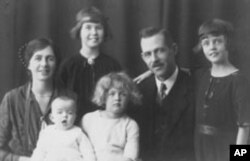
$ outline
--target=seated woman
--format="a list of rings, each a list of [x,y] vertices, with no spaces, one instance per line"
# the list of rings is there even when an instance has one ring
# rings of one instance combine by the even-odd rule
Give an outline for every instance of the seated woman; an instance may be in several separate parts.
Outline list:
[[[49,123],[48,115],[50,108],[51,100],[56,97],[59,91],[55,84],[55,75],[59,61],[59,53],[55,52],[53,43],[49,39],[40,38],[30,41],[24,49],[24,54],[21,53],[20,57],[27,70],[29,77],[29,81],[25,84],[6,93],[0,105],[0,161],[25,161],[29,160],[29,157],[36,146],[37,141],[40,129],[44,123]]]

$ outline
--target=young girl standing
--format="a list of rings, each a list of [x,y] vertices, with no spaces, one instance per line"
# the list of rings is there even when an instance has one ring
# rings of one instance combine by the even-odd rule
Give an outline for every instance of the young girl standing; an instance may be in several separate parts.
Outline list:
[[[79,99],[77,104],[78,110],[78,116],[76,119],[77,124],[84,113],[94,111],[93,105],[90,100],[96,81],[102,76],[111,72],[120,70],[120,65],[112,58],[105,54],[100,51],[101,44],[110,36],[109,27],[108,29],[107,19],[101,12],[101,11],[94,7],[86,8],[79,11],[76,16],[76,25],[71,29],[71,34],[74,39],[80,39],[81,43],[81,47],[78,54],[73,55],[64,61],[61,66],[59,72],[61,82],[65,88],[67,88],[73,91],[77,94]]]
[[[231,24],[225,21],[217,19],[213,19],[202,24],[199,29],[199,34],[200,40],[199,45],[203,52],[206,58],[211,64],[211,68],[199,71],[197,75],[199,78],[196,83],[197,87],[196,94],[196,151],[197,161],[229,161],[229,144],[246,144],[248,138],[250,122],[250,98],[249,100],[250,92],[249,83],[239,70],[229,60],[231,42],[232,28]]]
[[[138,126],[136,122],[126,115],[126,111],[129,102],[135,103],[139,103],[141,97],[134,83],[126,74],[122,73],[111,73],[101,78],[97,83],[93,98],[93,102],[102,108],[102,109],[87,114],[83,117],[82,122],[82,127],[88,136],[93,145],[96,156],[98,161],[108,161],[112,160],[127,161],[133,161],[138,159],[139,151],[139,130]]]

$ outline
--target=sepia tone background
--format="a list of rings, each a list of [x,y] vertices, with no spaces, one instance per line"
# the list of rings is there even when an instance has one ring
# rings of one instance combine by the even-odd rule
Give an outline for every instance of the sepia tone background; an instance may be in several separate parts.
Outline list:
[[[204,59],[202,53],[193,53],[192,48],[197,44],[197,30],[199,25],[204,21],[211,18],[220,18],[232,22],[235,28],[235,46],[232,56],[232,60],[247,76],[250,80],[250,9],[250,0],[0,0],[0,98],[1,100],[5,92],[24,83],[26,78],[25,70],[19,62],[17,53],[20,46],[32,39],[39,37],[49,37],[56,43],[64,57],[74,54],[77,54],[80,46],[79,41],[70,39],[69,31],[74,24],[77,11],[83,7],[93,5],[99,8],[109,19],[109,23],[113,34],[113,38],[104,44],[103,49],[106,54],[110,55],[120,62],[124,69],[133,77],[134,77],[147,69],[141,60],[140,55],[140,50],[138,33],[141,28],[149,26],[162,26],[169,29],[179,46],[179,53],[177,59],[180,66],[191,69],[208,65]]]

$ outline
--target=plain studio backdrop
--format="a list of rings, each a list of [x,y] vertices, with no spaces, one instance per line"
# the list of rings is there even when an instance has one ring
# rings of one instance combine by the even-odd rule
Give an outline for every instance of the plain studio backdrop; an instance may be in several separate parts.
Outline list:
[[[0,97],[1,101],[5,92],[24,83],[26,79],[26,74],[24,69],[18,59],[18,49],[30,40],[39,37],[49,37],[55,42],[64,57],[74,54],[78,54],[80,46],[80,41],[70,39],[69,31],[75,23],[75,14],[83,7],[93,5],[99,8],[109,19],[109,24],[114,37],[103,45],[103,49],[106,54],[110,55],[120,62],[123,68],[133,77],[146,70],[146,67],[141,60],[140,55],[139,37],[138,33],[140,29],[152,25],[165,27],[169,29],[179,46],[179,51],[177,59],[181,67],[193,69],[207,65],[202,53],[195,54],[192,50],[198,41],[197,30],[199,25],[206,20],[212,18],[220,18],[231,22],[235,29],[234,42],[234,50],[232,54],[232,60],[247,76],[250,81],[250,9],[250,0],[0,0]]]

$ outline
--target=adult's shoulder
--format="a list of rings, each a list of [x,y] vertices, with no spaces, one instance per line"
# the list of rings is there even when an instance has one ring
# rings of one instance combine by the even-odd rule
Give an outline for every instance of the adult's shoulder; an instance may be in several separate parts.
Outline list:
[[[192,76],[191,71],[187,68],[179,68],[179,74],[178,75],[183,77],[190,78]]]
[[[20,86],[16,88],[9,90],[11,91],[6,92],[5,96],[4,94],[4,99],[10,99],[21,98],[25,98],[28,87],[28,84],[27,84]]]
[[[142,95],[142,101],[143,105],[142,106],[138,106],[141,107],[138,109],[142,109],[144,105],[148,106],[148,102],[149,103],[155,102],[152,100],[154,100],[157,89],[154,75],[152,75],[148,77],[138,84],[137,83],[138,88]]]
[[[179,68],[179,71],[177,76],[177,80],[175,81],[178,81],[179,83],[179,81],[188,83],[192,83],[194,78],[194,76],[191,71],[185,68]]]
[[[18,87],[11,90],[6,93],[3,98],[0,105],[1,111],[0,110],[1,115],[4,114],[9,115],[5,113],[7,112],[8,113],[7,111],[16,111],[17,109],[18,113],[24,108],[23,104],[27,98],[26,90],[27,88],[25,85]]]
[[[152,75],[151,75],[148,77],[144,79],[139,83],[138,84],[139,89],[141,89],[145,87],[151,86],[155,84],[155,78],[153,73]]]

